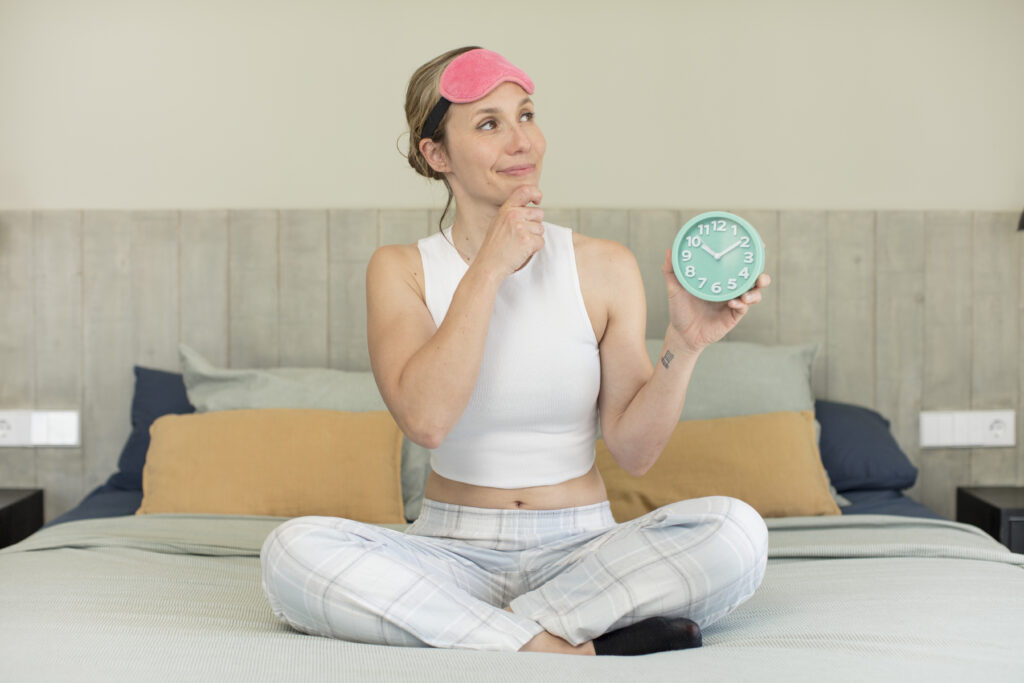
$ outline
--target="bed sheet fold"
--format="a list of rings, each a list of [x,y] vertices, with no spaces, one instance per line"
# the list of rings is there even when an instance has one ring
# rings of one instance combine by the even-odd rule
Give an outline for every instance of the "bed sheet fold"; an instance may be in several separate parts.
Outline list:
[[[952,521],[879,515],[847,516],[773,518],[766,520],[770,533],[769,558],[777,560],[796,559],[919,557],[980,560],[1024,566],[1024,555],[1014,554],[977,527]],[[67,548],[132,548],[153,552],[204,556],[258,556],[263,542],[272,529],[287,520],[279,517],[179,514],[153,514],[75,521],[44,529],[14,546],[0,550],[0,554]],[[386,524],[380,526],[403,531],[408,524]]]

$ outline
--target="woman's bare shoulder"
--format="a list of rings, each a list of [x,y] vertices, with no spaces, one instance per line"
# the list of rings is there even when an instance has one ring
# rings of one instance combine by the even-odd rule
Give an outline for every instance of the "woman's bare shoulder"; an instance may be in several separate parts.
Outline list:
[[[404,282],[420,294],[423,299],[424,282],[422,262],[417,243],[385,245],[377,248],[372,255],[367,267],[367,283],[370,287],[374,281],[381,278],[394,282],[399,281]]]
[[[611,240],[584,235],[574,230],[573,235],[573,245],[578,265],[586,268],[596,274],[606,274],[609,270],[616,271],[623,268],[631,269],[636,267],[636,259],[631,250],[624,244]]]
[[[417,265],[421,263],[418,246],[415,242],[411,244],[393,244],[380,246],[373,253],[371,257],[371,261],[376,260],[389,264],[396,264],[400,265],[409,263],[415,261]]]

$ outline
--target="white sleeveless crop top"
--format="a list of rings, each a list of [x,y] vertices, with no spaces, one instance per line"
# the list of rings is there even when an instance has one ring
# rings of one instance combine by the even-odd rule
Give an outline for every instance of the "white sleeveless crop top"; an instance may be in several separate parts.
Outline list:
[[[431,468],[445,478],[480,486],[515,488],[556,484],[587,474],[594,462],[597,427],[597,399],[600,386],[600,361],[597,341],[583,302],[570,229],[545,222],[544,245],[520,270],[507,277],[499,286],[477,383],[465,411],[443,442],[431,452]],[[450,241],[450,228],[417,241],[423,264],[426,303],[436,325],[441,326],[457,286],[469,268]]]

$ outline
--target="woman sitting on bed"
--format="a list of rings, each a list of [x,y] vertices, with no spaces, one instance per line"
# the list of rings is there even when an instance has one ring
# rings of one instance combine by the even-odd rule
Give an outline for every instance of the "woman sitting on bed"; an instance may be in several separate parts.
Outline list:
[[[533,84],[526,74],[492,51],[463,47],[420,66],[410,80],[405,107],[410,130],[409,162],[419,174],[442,181],[455,201],[454,225],[414,244],[380,247],[367,269],[368,339],[373,372],[387,406],[408,439],[433,450],[421,515],[405,533],[341,518],[304,517],[276,528],[262,548],[263,585],[276,615],[300,631],[366,643],[494,650],[630,655],[700,646],[704,628],[747,600],[761,582],[766,565],[767,531],[761,516],[744,502],[724,496],[680,501],[616,525],[594,457],[598,415],[606,444],[620,467],[639,477],[654,464],[680,418],[689,379],[701,350],[733,329],[771,280],[763,274],[754,289],[726,303],[707,303],[690,295],[675,279],[667,250],[663,267],[671,316],[659,362],[652,368],[645,346],[645,293],[636,260],[627,247],[544,222],[539,185],[546,142],[534,117]],[[610,127],[604,145],[621,138],[621,129]]]

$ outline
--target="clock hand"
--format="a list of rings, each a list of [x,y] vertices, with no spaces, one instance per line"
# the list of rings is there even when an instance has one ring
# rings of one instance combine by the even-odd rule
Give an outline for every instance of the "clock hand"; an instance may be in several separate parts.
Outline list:
[[[737,242],[733,244],[729,247],[720,253],[717,258],[719,258],[719,259],[727,253],[735,248],[741,244],[741,241],[737,241]]]
[[[721,254],[717,254],[717,253],[710,249],[706,243],[702,242],[701,247],[715,258],[715,260],[719,260],[721,258]]]

